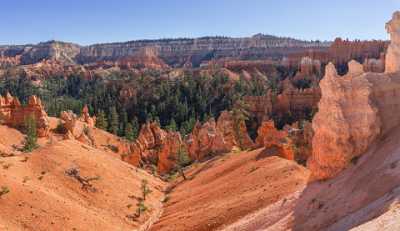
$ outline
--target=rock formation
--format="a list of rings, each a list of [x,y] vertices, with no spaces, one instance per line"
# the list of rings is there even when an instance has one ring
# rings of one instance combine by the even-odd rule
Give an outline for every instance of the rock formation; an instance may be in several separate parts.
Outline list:
[[[223,136],[217,128],[215,120],[212,118],[204,124],[200,124],[200,122],[197,122],[192,132],[189,136],[187,140],[187,144],[190,157],[194,160],[203,160],[207,157],[209,157],[217,154],[229,152],[230,148],[225,141]]]
[[[385,55],[386,54],[382,53],[380,58],[379,59],[369,58],[365,59],[363,64],[364,66],[364,71],[367,72],[372,72],[381,73],[385,71]]]
[[[392,20],[389,21],[386,25],[386,29],[390,36],[391,41],[387,51],[386,57],[385,70],[386,73],[395,73],[400,71],[400,65],[399,61],[400,53],[400,12],[398,11],[393,14]]]
[[[247,149],[251,148],[255,145],[248,134],[245,122],[243,121],[237,121],[233,112],[223,111],[218,118],[216,128],[221,134],[230,150],[235,146],[241,149]]]
[[[20,55],[22,64],[33,64],[41,61],[45,59],[62,61],[68,64],[75,63],[86,64],[101,61],[116,61],[128,57],[134,57],[144,49],[153,49],[158,55],[156,56],[172,67],[192,66],[197,67],[204,61],[221,58],[248,59],[252,59],[256,58],[263,59],[274,57],[280,57],[295,52],[305,51],[312,48],[319,49],[327,49],[328,43],[321,43],[304,41],[288,38],[284,38],[267,35],[257,35],[252,37],[242,38],[212,37],[207,37],[191,39],[174,39],[144,40],[132,41],[121,43],[98,44],[87,46],[80,46],[75,44],[56,41],[52,41],[41,43],[35,45],[5,46],[0,46],[0,56],[13,57]]]
[[[275,127],[273,121],[264,121],[258,130],[258,134],[256,142],[259,147],[264,147],[272,155],[276,155],[289,160],[295,160],[295,156],[294,145],[292,141],[289,137],[289,133],[284,130],[278,131]]]
[[[28,102],[26,106],[21,105],[20,101],[16,98],[7,93],[5,97],[0,96],[0,121],[5,124],[12,127],[17,128],[24,128],[25,122],[29,116],[33,116],[36,122],[37,134],[39,137],[43,137],[48,136],[49,132],[49,123],[48,118],[40,99],[35,96],[29,97]]]
[[[302,75],[312,75],[319,74],[321,71],[321,63],[319,60],[310,58],[311,57],[306,56],[301,59],[299,67],[301,76]]]
[[[371,83],[363,76],[362,65],[352,60],[349,64],[349,73],[343,77],[339,77],[333,64],[329,64],[326,68],[326,75],[320,83],[322,93],[322,97],[319,103],[319,110],[313,121],[313,127],[315,134],[313,140],[313,154],[308,162],[308,166],[316,177],[322,179],[334,176],[344,169],[351,160],[365,152],[371,143],[376,139],[380,132],[380,119],[377,114],[378,110],[372,100],[373,92]]]
[[[317,110],[318,103],[320,99],[321,95],[321,90],[317,87],[307,88],[303,90],[294,88],[290,83],[288,83],[289,87],[285,87],[282,93],[274,97],[271,92],[267,92],[265,96],[244,96],[244,102],[249,106],[248,110],[251,116],[255,117],[260,124],[263,121],[271,119],[274,116],[281,118],[290,115],[293,119],[297,121],[305,118],[313,112]]]
[[[140,131],[138,139],[131,145],[131,153],[123,157],[125,161],[136,166],[139,166],[141,162],[148,164],[156,165],[158,173],[163,174],[167,173],[176,167],[177,155],[179,151],[186,151],[185,145],[180,135],[180,133],[176,132],[166,131],[160,128],[157,123],[153,122],[154,123],[147,123],[143,125]]]
[[[95,126],[96,117],[90,117],[89,111],[87,105],[85,105],[82,110],[82,114],[80,118],[71,111],[64,111],[60,113],[60,118],[66,131],[66,134],[64,134],[65,139],[76,139],[81,142],[86,144],[95,146],[95,140],[92,134],[92,130]]]
[[[236,147],[242,149],[248,149],[254,147],[254,143],[248,135],[247,129],[244,121],[239,122],[235,120],[232,112],[223,111],[216,122],[213,118],[202,125],[198,122],[196,124],[192,132],[187,139],[188,149],[191,158],[195,160],[203,160],[207,157],[213,156],[217,154],[230,152]]]
[[[96,118],[95,116],[93,117],[90,116],[88,107],[89,106],[85,105],[82,110],[81,116],[80,119],[81,121],[86,123],[89,127],[95,127],[96,122]]]

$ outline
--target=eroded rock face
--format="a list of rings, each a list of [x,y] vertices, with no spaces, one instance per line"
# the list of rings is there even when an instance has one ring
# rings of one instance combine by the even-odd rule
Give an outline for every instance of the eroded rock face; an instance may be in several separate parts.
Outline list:
[[[92,128],[95,127],[96,122],[96,118],[95,116],[91,117],[89,113],[89,110],[87,105],[85,105],[82,110],[82,113],[80,119],[81,121],[86,123],[88,126]]]
[[[186,147],[181,137],[180,133],[176,132],[166,131],[160,128],[157,123],[147,123],[142,126],[140,131],[138,139],[131,145],[131,153],[123,157],[123,160],[133,165],[138,166],[142,162],[149,164],[153,164],[157,166],[158,173],[163,174],[167,173],[176,167],[177,155],[181,148],[186,150]]]
[[[349,74],[343,77],[339,77],[333,64],[331,62],[326,68],[326,75],[320,83],[322,93],[322,97],[319,103],[319,110],[313,121],[313,129],[315,133],[312,144],[313,148],[313,153],[307,164],[311,170],[315,179],[323,179],[333,177],[343,170],[351,160],[366,151],[369,146],[380,134],[381,122],[378,116],[378,109],[373,100],[373,86],[362,73],[362,66],[354,61],[349,63]]]
[[[82,114],[80,118],[75,114],[71,111],[62,111],[59,118],[63,121],[63,125],[67,132],[64,137],[66,139],[75,139],[85,144],[95,146],[95,140],[92,134],[92,130],[95,126],[95,122],[96,118],[89,115],[88,107],[85,105],[82,111]]]
[[[387,51],[386,57],[385,72],[388,73],[395,73],[400,71],[400,58],[399,60],[400,54],[400,12],[398,11],[393,14],[393,15],[392,19],[386,24],[386,29],[390,36],[391,41]]]
[[[48,136],[49,132],[49,123],[47,114],[45,111],[40,99],[35,96],[30,96],[28,102],[27,106],[22,106],[20,102],[16,97],[12,97],[8,92],[5,97],[0,96],[0,121],[9,126],[17,128],[23,128],[25,124],[25,120],[30,116],[33,116],[36,122],[37,132],[38,137],[44,137]]]
[[[317,110],[318,103],[321,96],[321,92],[319,87],[315,87],[303,89],[295,89],[290,83],[286,84],[290,86],[285,87],[282,93],[274,97],[269,91],[265,96],[248,96],[244,97],[244,102],[249,106],[249,110],[250,115],[254,116],[260,122],[271,119],[273,115],[280,117],[287,115],[288,113],[297,120],[300,120],[306,118],[307,114]]]
[[[216,155],[217,154],[226,153],[232,151],[236,147],[242,149],[248,149],[254,147],[254,143],[248,135],[247,129],[244,121],[238,122],[234,119],[233,112],[223,111],[219,117],[217,123],[213,118],[202,125],[198,122],[196,124],[192,132],[187,139],[188,150],[191,158],[195,160],[203,160],[207,157]]]
[[[295,160],[295,156],[294,145],[292,141],[289,137],[288,131],[284,130],[277,130],[274,125],[274,121],[264,121],[258,130],[258,134],[256,142],[259,147],[264,147],[272,155],[276,155],[289,160]]]
[[[219,117],[217,123],[217,130],[220,132],[229,148],[231,149],[235,146],[243,149],[247,149],[251,148],[255,145],[248,134],[245,122],[243,121],[239,121],[235,120],[233,113],[227,111],[223,111]]]
[[[364,64],[363,62],[365,72],[370,72],[381,73],[385,71],[385,55],[386,54],[382,53],[380,58],[379,59],[369,58],[365,59]]]
[[[229,152],[232,148],[226,142],[221,132],[217,130],[217,126],[215,121],[212,117],[209,121],[201,125],[200,122],[197,122],[192,132],[189,136],[187,140],[189,154],[192,159],[197,160],[204,160],[206,157],[215,155],[217,154]]]

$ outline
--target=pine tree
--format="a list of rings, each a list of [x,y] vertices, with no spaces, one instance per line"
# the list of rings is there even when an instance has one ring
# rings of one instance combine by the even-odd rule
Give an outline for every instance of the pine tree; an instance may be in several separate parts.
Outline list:
[[[112,107],[110,111],[110,118],[109,123],[110,121],[109,127],[109,131],[114,134],[118,134],[119,124],[119,117],[117,111],[115,107]]]
[[[37,138],[36,121],[34,116],[32,115],[31,115],[25,119],[25,123],[26,135],[23,150],[25,152],[30,152],[37,148],[38,147],[37,142]]]
[[[186,175],[184,173],[184,167],[188,166],[191,162],[191,160],[186,151],[185,148],[181,147],[180,147],[177,154],[177,161],[176,166],[178,171],[185,181],[187,179]]]
[[[170,121],[169,125],[165,128],[170,131],[175,131],[173,132],[177,131],[177,125],[173,117]]]
[[[127,134],[125,133],[128,122],[128,115],[126,110],[124,109],[122,109],[121,116],[120,126],[120,130],[119,134],[122,136],[126,136]]]
[[[101,129],[106,130],[108,126],[107,118],[106,117],[104,111],[100,110],[96,118],[96,127]]]
[[[124,131],[126,139],[129,139],[127,140],[132,141],[136,139],[132,124],[131,123],[127,123],[126,128],[125,126],[125,131]]]
[[[133,131],[132,130],[133,138],[136,139],[138,137],[140,128],[140,125],[136,116],[135,116],[132,121],[131,123],[132,125],[132,129]]]

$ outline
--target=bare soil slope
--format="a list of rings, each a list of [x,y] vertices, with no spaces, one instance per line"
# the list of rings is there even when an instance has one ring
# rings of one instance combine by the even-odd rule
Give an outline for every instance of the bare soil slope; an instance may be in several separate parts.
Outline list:
[[[336,178],[322,182],[311,183],[301,191],[295,192],[286,199],[267,206],[251,215],[245,217],[223,230],[270,230],[277,231],[281,230],[312,231],[336,231],[349,230],[353,228],[358,231],[363,230],[399,230],[400,224],[399,218],[400,178],[400,128],[395,128],[388,136],[377,142],[359,160],[355,159],[352,164]]]
[[[12,157],[0,158],[0,186],[10,191],[0,197],[0,230],[16,231],[21,230],[43,231],[54,230],[79,230],[83,231],[96,230],[133,230],[146,227],[146,222],[154,221],[161,211],[161,202],[163,194],[164,183],[150,175],[123,162],[118,158],[102,151],[82,144],[76,141],[57,141],[51,144],[47,144],[29,154],[20,154]],[[149,210],[145,215],[135,221],[126,217],[135,213],[137,200],[131,198],[132,196],[141,197],[140,187],[143,179],[147,180],[152,191],[145,203]],[[92,187],[84,189],[79,181],[65,172],[76,168],[82,178],[98,177],[98,179],[91,181]]]
[[[306,183],[309,176],[309,171],[293,162],[276,157],[272,157],[261,149],[250,152],[232,153],[228,155],[211,160],[193,167],[188,173],[190,179],[186,181],[179,180],[169,196],[170,198],[166,204],[164,213],[160,220],[153,226],[151,230],[192,231],[203,231],[220,229],[257,210],[280,200],[284,198],[288,195],[296,191],[302,191]]]

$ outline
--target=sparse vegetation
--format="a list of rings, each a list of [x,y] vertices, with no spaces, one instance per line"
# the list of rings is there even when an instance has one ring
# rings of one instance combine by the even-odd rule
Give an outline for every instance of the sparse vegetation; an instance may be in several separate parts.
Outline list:
[[[141,189],[144,202],[146,200],[146,196],[150,194],[151,192],[152,194],[152,190],[151,190],[148,185],[148,181],[144,179],[141,182]]]
[[[142,213],[146,212],[148,209],[146,205],[145,204],[143,199],[139,198],[138,200],[136,212],[137,217],[140,217]]]
[[[9,193],[10,191],[8,187],[4,186],[2,186],[0,192],[0,197],[1,199],[3,195],[4,197],[4,195]]]
[[[95,192],[98,190],[90,183],[93,181],[99,180],[100,178],[99,176],[93,177],[87,177],[89,178],[83,177],[81,176],[79,170],[75,168],[72,168],[65,171],[66,175],[71,177],[75,179],[81,184],[81,188],[86,191]]]
[[[26,135],[24,143],[23,151],[26,152],[31,152],[38,147],[37,141],[37,137],[36,122],[35,117],[32,115],[31,115],[26,118],[25,117],[25,122],[24,126],[26,131]]]
[[[189,165],[190,165],[192,161],[191,160],[185,148],[181,147],[180,147],[177,154],[177,164],[176,162],[177,169],[179,173],[185,181],[187,178],[184,172],[184,168]]]

